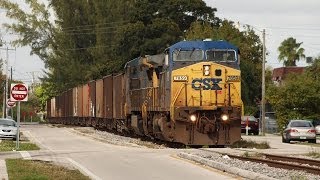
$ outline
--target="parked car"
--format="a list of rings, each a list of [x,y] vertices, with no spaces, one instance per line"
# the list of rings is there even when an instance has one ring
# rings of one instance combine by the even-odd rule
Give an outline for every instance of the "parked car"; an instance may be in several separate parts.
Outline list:
[[[248,124],[248,133],[253,133],[254,135],[258,135],[259,133],[259,123],[258,119],[253,116],[242,116],[241,119],[241,131],[242,133],[246,133],[246,127]]]
[[[290,120],[287,126],[284,130],[282,134],[282,142],[285,143],[290,143],[290,141],[307,141],[310,143],[316,143],[316,131],[312,123],[308,120]]]
[[[316,135],[320,135],[320,120],[314,120],[313,123],[314,126],[316,131]]]
[[[320,135],[320,125],[316,125],[318,126],[315,126],[317,136],[318,135]]]
[[[17,126],[15,121],[11,119],[1,118],[0,119],[0,138],[13,138],[11,139],[16,140],[17,136]]]

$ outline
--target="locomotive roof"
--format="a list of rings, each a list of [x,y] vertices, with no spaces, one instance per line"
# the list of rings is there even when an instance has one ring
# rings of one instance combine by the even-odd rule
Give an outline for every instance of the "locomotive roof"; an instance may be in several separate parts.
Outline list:
[[[175,44],[170,47],[170,50],[179,49],[201,49],[205,50],[212,49],[232,49],[237,51],[238,53],[239,49],[237,47],[226,41],[221,40],[219,41],[182,41]]]

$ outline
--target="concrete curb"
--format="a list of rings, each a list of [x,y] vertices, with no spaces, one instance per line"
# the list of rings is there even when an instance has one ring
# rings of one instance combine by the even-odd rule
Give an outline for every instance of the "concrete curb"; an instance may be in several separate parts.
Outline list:
[[[2,160],[1,158],[0,163],[0,180],[8,180],[9,179],[8,176],[6,164],[5,160]]]
[[[203,164],[216,169],[232,174],[243,177],[248,179],[257,180],[255,179],[264,180],[276,180],[276,179],[260,174],[250,171],[234,167],[231,167],[222,163],[217,162],[210,160],[194,155],[186,153],[180,153],[176,156],[183,158],[194,161],[198,163]]]
[[[115,143],[117,142],[110,141],[104,138],[97,137],[93,135],[81,132],[76,130],[72,128],[68,130],[71,132],[79,135],[80,135],[91,138],[91,139],[99,141],[105,143],[112,144],[110,145],[125,146],[130,147],[141,148],[145,146],[140,146],[136,144],[132,143],[127,143],[126,145],[119,143]]]

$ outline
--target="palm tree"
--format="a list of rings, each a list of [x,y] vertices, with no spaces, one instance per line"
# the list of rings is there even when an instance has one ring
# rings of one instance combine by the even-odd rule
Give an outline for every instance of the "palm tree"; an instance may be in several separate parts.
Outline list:
[[[283,62],[286,67],[289,66],[296,66],[296,61],[298,61],[302,58],[305,58],[304,52],[304,48],[300,48],[300,45],[303,43],[297,43],[295,38],[291,37],[282,42],[278,49],[279,53],[280,53],[278,57],[279,59],[279,61],[283,61]]]

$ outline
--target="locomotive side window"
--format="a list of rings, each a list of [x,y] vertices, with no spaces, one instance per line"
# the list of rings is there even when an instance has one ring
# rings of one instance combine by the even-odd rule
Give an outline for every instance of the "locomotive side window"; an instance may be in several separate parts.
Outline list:
[[[176,49],[173,53],[173,61],[199,61],[203,60],[203,54],[204,54],[202,50],[199,49],[187,50]]]
[[[236,55],[234,50],[209,50],[207,51],[206,52],[207,58],[208,60],[219,61],[235,61],[236,59]]]

